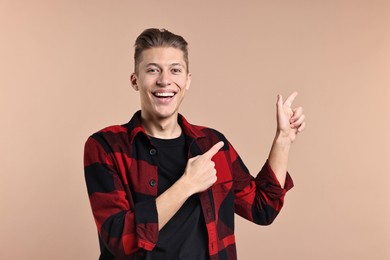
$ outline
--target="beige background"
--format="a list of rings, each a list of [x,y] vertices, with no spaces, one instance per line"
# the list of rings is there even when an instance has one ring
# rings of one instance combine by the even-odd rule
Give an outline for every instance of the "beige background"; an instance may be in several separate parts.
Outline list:
[[[297,186],[286,197],[286,205],[273,225],[266,227],[256,226],[237,217],[236,229],[239,259],[320,259],[390,259],[390,157],[390,87],[390,2],[378,0],[284,1],[116,1],[89,0],[56,1],[48,0],[22,1],[0,0],[0,111],[1,115],[0,234],[0,259],[98,259],[97,233],[88,202],[82,167],[83,144],[90,134],[108,125],[126,122],[139,107],[138,94],[131,89],[128,79],[133,69],[132,46],[136,36],[146,27],[166,28],[184,36],[190,42],[190,61],[193,81],[181,111],[191,122],[214,127],[223,132],[235,146],[254,175],[266,159],[275,129],[275,104],[277,92],[286,95],[297,89],[300,94],[295,103],[305,107],[308,127],[293,146],[289,168]]]

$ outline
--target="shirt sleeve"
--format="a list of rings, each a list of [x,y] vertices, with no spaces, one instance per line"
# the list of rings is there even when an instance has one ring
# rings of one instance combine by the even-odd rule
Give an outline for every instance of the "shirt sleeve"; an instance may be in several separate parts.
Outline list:
[[[229,143],[230,155],[232,162],[232,171],[234,184],[235,200],[235,212],[241,216],[255,223],[262,225],[268,225],[272,223],[280,211],[283,205],[286,192],[293,187],[293,182],[288,172],[287,174],[284,188],[282,188],[268,162],[267,160],[255,178],[251,175],[238,154],[233,147]]]
[[[93,214],[97,227],[100,239],[106,249],[113,255],[117,257],[132,255],[140,249],[144,249],[150,252],[154,247],[158,238],[158,217],[155,199],[149,199],[135,205],[132,201],[129,185],[125,183],[116,168],[115,160],[112,153],[108,152],[105,144],[90,136],[85,145],[84,156],[84,165],[86,185]]]

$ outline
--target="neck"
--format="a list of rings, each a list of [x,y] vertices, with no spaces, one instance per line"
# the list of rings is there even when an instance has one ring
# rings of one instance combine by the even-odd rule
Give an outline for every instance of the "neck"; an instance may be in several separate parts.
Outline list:
[[[145,115],[141,112],[142,124],[147,134],[153,137],[164,139],[171,139],[179,137],[181,134],[181,128],[177,121],[178,117],[178,115],[173,116],[168,118],[157,118],[149,117]]]

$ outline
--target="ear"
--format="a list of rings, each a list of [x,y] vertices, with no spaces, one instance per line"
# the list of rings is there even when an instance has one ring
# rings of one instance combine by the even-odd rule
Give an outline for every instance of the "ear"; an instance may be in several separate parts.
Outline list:
[[[130,77],[130,81],[132,86],[134,90],[138,91],[139,89],[137,82],[138,81],[137,76],[135,73],[132,73]]]
[[[189,72],[187,75],[187,79],[186,88],[185,86],[186,90],[189,90],[191,82],[192,76],[191,72],[190,74]]]

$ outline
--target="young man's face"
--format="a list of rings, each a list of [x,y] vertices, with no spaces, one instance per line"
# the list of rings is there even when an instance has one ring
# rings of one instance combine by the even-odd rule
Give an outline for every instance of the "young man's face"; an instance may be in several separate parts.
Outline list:
[[[183,56],[183,52],[179,49],[171,47],[159,47],[145,50],[142,52],[137,74],[133,73],[131,76],[131,82],[134,89],[140,92],[142,116],[151,119],[166,119],[177,116],[178,110],[186,92],[189,88],[191,80],[191,74],[187,72],[187,68]]]

